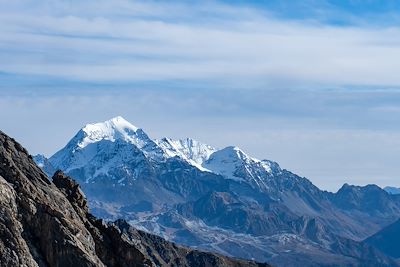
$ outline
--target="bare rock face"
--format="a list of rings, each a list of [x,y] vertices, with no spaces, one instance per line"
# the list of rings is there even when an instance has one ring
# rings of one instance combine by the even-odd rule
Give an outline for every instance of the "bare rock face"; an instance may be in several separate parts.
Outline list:
[[[87,200],[76,182],[61,172],[56,172],[52,183],[34,162],[28,152],[14,140],[0,131],[0,260],[1,266],[61,266],[192,266],[267,266],[249,261],[235,260],[215,254],[196,251],[178,247],[160,238],[140,232],[128,227],[125,222],[119,221],[114,224],[105,224],[102,220],[98,220],[88,212]]]
[[[71,204],[59,190],[48,179],[44,173],[39,170],[30,157],[25,149],[12,139],[1,133],[0,138],[0,168],[1,190],[1,206],[2,212],[1,235],[1,263],[8,262],[10,266],[105,266],[95,252],[95,242]]]
[[[86,198],[84,194],[80,188],[78,183],[72,179],[68,177],[61,171],[57,171],[52,178],[53,183],[57,186],[60,191],[66,196],[68,200],[73,206],[76,212],[83,218],[85,218],[89,211],[89,210]]]

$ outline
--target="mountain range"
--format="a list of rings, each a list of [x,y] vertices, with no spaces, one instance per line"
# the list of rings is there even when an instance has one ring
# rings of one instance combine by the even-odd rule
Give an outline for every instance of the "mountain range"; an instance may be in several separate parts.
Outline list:
[[[230,256],[272,263],[277,266],[399,266],[396,254],[387,254],[373,242],[367,242],[369,237],[398,220],[400,216],[400,195],[390,194],[376,185],[356,186],[345,184],[336,194],[321,190],[308,180],[280,167],[275,161],[254,159],[236,146],[217,149],[189,138],[181,140],[165,138],[153,140],[141,129],[131,124],[120,116],[107,121],[86,125],[59,151],[49,158],[39,155],[33,158],[49,176],[56,170],[61,170],[78,181],[88,198],[91,213],[109,221],[124,219],[132,226],[174,242],[194,248],[216,252]]]
[[[166,241],[159,237],[138,230],[132,227],[124,220],[119,220],[107,223],[89,213],[86,199],[78,184],[71,178],[58,170],[50,180],[45,174],[35,163],[32,158],[24,148],[14,140],[0,131],[0,266],[8,266],[45,267],[49,266],[66,267],[74,266],[85,267],[122,267],[129,266],[133,267],[184,266],[257,267],[266,267],[270,265],[249,261],[229,258],[218,254],[203,252],[182,247]]]

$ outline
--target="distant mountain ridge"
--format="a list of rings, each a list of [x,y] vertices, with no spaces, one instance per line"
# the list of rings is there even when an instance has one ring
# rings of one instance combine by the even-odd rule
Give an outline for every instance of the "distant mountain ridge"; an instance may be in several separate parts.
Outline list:
[[[400,198],[390,194],[376,186],[357,187],[345,184],[337,193],[321,191],[308,180],[283,169],[274,161],[254,159],[235,146],[217,149],[189,138],[177,141],[166,138],[154,141],[141,129],[132,125],[120,116],[102,123],[88,124],[77,133],[65,147],[49,158],[43,169],[60,169],[78,180],[88,197],[92,211],[96,215],[111,220],[123,218],[136,227],[185,245],[219,252],[227,255],[270,262],[279,266],[290,266],[294,264],[315,265],[352,265],[373,266],[378,263],[384,266],[393,266],[392,260],[361,241],[398,219],[400,212]]]
[[[388,186],[384,187],[383,189],[390,194],[396,195],[400,194],[400,188]]]

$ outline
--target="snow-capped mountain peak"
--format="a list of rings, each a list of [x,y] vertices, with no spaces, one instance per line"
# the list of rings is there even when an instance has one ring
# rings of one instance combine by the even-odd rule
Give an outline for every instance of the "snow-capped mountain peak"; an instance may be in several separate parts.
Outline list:
[[[210,159],[210,161],[212,157],[214,161],[216,157],[217,158],[219,158],[225,162],[223,163],[227,163],[229,162],[233,163],[237,163],[241,162],[248,163],[252,161],[252,160],[256,161],[260,161],[255,159],[254,159],[249,156],[238,147],[236,146],[229,146],[222,149],[211,155]]]
[[[279,165],[273,162],[266,160],[260,160],[253,158],[249,156],[239,148],[235,146],[229,146],[225,148],[217,151],[211,155],[210,155],[209,159],[202,164],[203,167],[211,171],[221,175],[229,179],[241,181],[248,180],[263,180],[259,177],[271,174],[274,170],[280,170]]]
[[[171,157],[178,156],[184,159],[190,160],[196,163],[201,165],[204,161],[208,159],[210,155],[216,151],[216,149],[208,145],[202,143],[190,138],[181,139],[179,140],[175,140],[168,138],[163,138],[160,140],[156,140],[156,143],[164,150],[167,155]]]
[[[132,143],[136,143],[137,138],[135,138],[136,134],[139,129],[127,121],[121,116],[116,117],[111,119],[104,122],[98,123],[88,124],[81,129],[84,133],[84,138],[78,143],[78,147],[83,148],[89,144],[104,140],[112,141],[113,142],[118,139],[122,139]]]
[[[243,161],[245,161],[248,159],[247,155],[236,146],[230,146],[215,152],[209,158],[205,163],[204,161],[203,167],[208,169],[229,179],[238,180],[243,180],[242,178],[237,176],[236,172],[238,168],[243,165]]]
[[[159,140],[153,140],[141,129],[119,116],[103,122],[87,124],[82,128],[66,146],[51,157],[47,165],[70,172],[74,170],[78,171],[87,167],[86,173],[92,173],[86,177],[88,181],[97,176],[111,173],[111,169],[129,166],[120,172],[128,170],[133,173],[132,162],[138,162],[144,159],[158,163],[162,163],[169,159],[177,157],[202,171],[210,172],[221,175],[228,179],[244,181],[255,183],[261,187],[266,188],[263,184],[264,178],[270,176],[272,172],[280,169],[277,164],[265,160],[261,161],[249,156],[236,146],[230,146],[220,150],[190,138],[175,140],[168,138],[163,138]]]
[[[159,159],[164,157],[164,152],[157,145],[143,130],[133,125],[120,116],[119,116],[103,122],[87,124],[77,133],[65,147],[52,156],[49,160],[52,165],[56,168],[68,170],[76,169],[86,165],[93,159],[100,154],[111,154],[117,151],[124,149],[121,145],[126,146],[128,150],[134,150],[134,146],[141,151],[145,155],[150,158]],[[120,152],[111,157],[120,160],[130,156]]]

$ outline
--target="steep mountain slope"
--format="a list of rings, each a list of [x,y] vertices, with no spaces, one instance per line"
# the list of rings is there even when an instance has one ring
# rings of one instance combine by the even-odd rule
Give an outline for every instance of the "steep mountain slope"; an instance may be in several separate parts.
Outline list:
[[[106,224],[89,214],[86,199],[77,183],[59,171],[54,174],[52,183],[22,147],[12,139],[0,132],[0,266],[131,266],[268,266],[264,264],[259,264],[249,261],[230,259],[220,255],[195,251],[175,246],[161,239],[131,228],[126,229],[126,222],[119,221],[114,224]]]
[[[377,248],[381,251],[390,256],[395,258],[400,259],[400,246],[399,248],[400,240],[400,219],[392,224],[386,227],[365,240],[365,243],[369,244]]]
[[[320,190],[308,180],[281,168],[276,162],[254,159],[235,146],[218,150],[190,139],[176,141],[166,138],[156,141],[151,140],[142,130],[118,117],[109,121],[87,125],[61,150],[49,159],[50,164],[76,178],[89,198],[91,208],[95,215],[111,220],[123,218],[136,227],[185,245],[219,252],[228,255],[276,263],[282,266],[299,264],[312,265],[351,265],[380,263],[384,265],[391,261],[380,253],[359,242],[399,218],[400,210],[400,199],[379,188],[371,187],[357,187],[346,185],[335,194]]]

